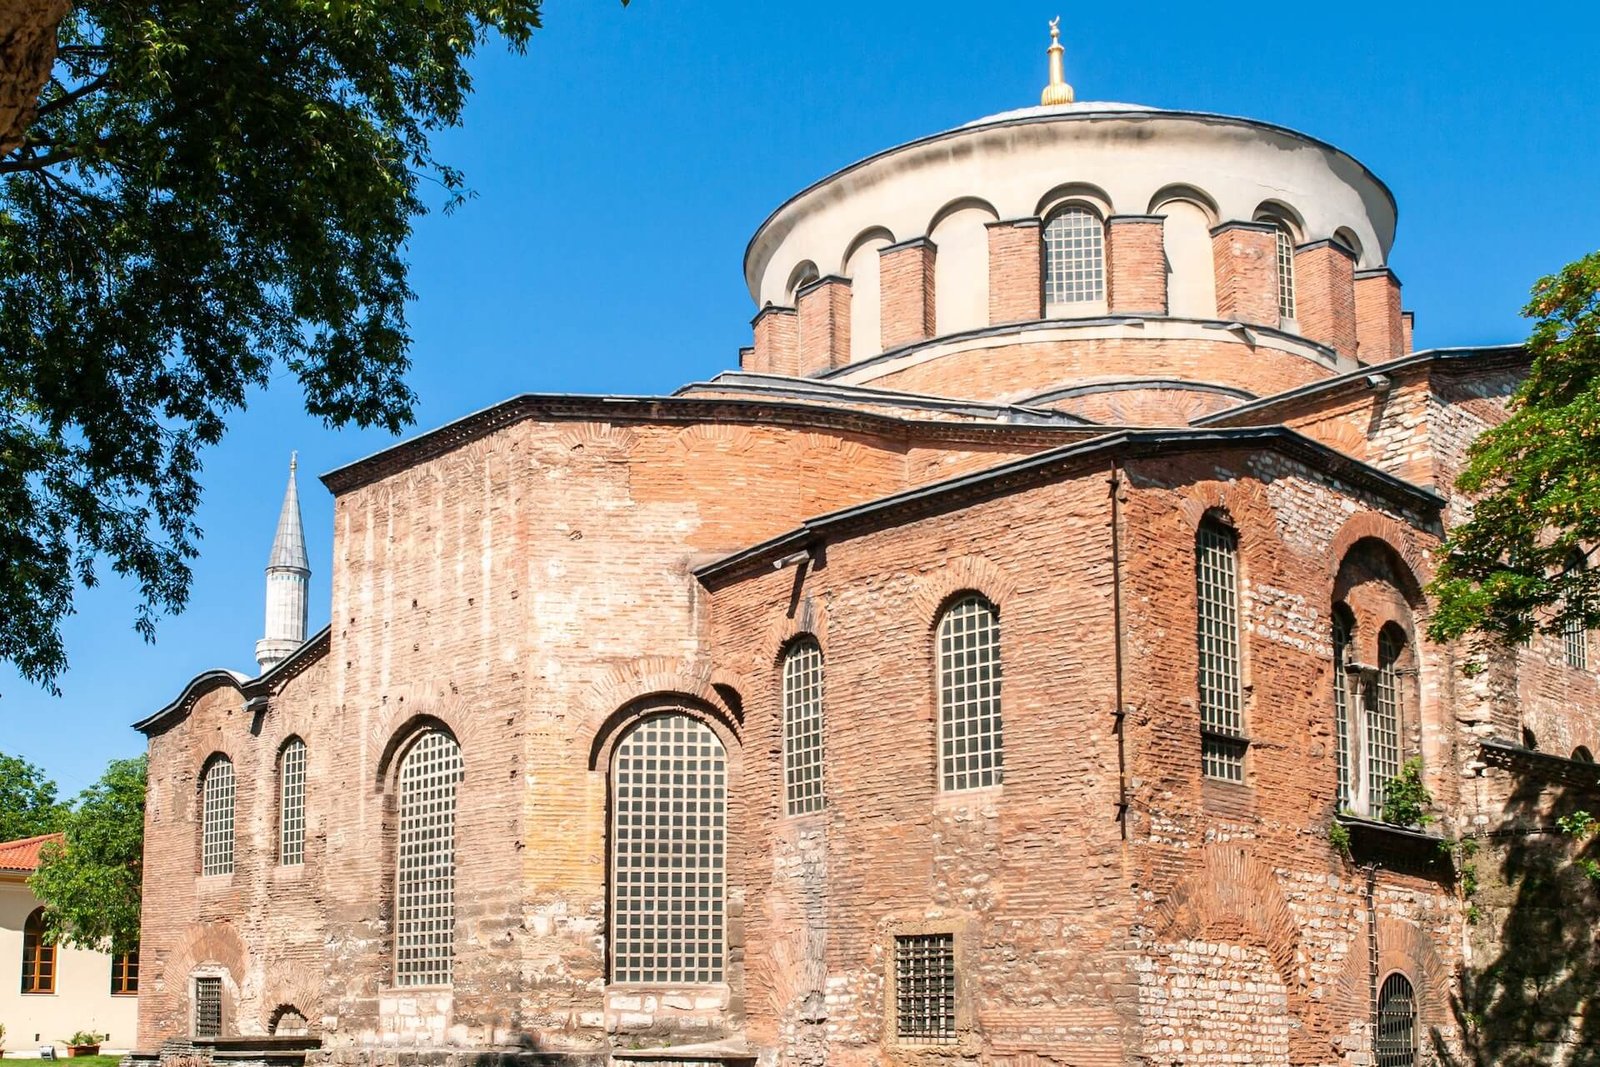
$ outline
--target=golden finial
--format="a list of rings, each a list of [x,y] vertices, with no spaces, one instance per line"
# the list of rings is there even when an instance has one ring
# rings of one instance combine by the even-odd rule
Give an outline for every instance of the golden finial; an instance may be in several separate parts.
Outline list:
[[[1059,15],[1049,23],[1052,41],[1048,49],[1049,61],[1049,83],[1041,93],[1041,106],[1055,106],[1074,103],[1073,87],[1064,81],[1063,57],[1064,48],[1060,42]]]

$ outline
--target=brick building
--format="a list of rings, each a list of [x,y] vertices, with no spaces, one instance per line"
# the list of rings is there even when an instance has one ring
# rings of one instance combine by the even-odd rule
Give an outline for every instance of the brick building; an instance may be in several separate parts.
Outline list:
[[[1506,939],[1527,909],[1567,907],[1520,896],[1506,857],[1594,782],[1596,683],[1586,634],[1542,635],[1515,652],[1474,652],[1425,640],[1430,552],[1462,505],[1451,488],[1472,437],[1499,418],[1526,361],[1519,348],[1416,351],[1388,257],[1397,211],[1387,187],[1348,154],[1297,132],[1247,119],[1070,100],[1055,45],[1047,103],[937,134],[855,163],[788,200],[756,231],[744,263],[757,314],[739,369],[661,397],[521,395],[325,476],[335,501],[331,626],[307,640],[298,506],[288,499],[273,555],[261,675],[207,672],[139,725],[151,741],[139,1043],[151,1057],[304,1048],[322,1063],[978,1064],[1413,1064],[1473,1052],[1478,970],[1523,949]],[[1591,1039],[1578,1007],[1530,1007],[1548,1062],[1565,1062]],[[1433,799],[1427,824],[1384,822],[1386,790],[1412,759]],[[1585,973],[1546,958],[1552,983]]]

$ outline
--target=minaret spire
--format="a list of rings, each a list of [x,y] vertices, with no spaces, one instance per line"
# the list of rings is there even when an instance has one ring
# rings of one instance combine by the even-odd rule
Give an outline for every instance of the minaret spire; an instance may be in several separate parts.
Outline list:
[[[1041,93],[1041,106],[1055,106],[1071,104],[1075,98],[1072,86],[1064,81],[1064,66],[1063,61],[1064,47],[1060,42],[1059,15],[1049,23],[1052,42],[1048,49],[1049,63],[1049,83]]]
[[[262,674],[283,660],[305,641],[307,626],[307,589],[310,573],[296,483],[297,453],[291,453],[289,477],[266,570],[266,604],[264,637],[256,644],[256,658]]]

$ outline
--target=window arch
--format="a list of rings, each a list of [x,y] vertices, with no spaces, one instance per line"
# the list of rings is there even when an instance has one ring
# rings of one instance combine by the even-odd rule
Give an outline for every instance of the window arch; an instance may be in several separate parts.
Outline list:
[[[613,760],[612,791],[612,979],[619,983],[709,983],[723,981],[726,824],[726,755],[718,736],[703,722],[680,710],[645,717],[620,736]]]
[[[997,609],[987,598],[975,593],[959,597],[942,613],[938,625],[940,741],[940,783],[943,790],[959,790],[1003,784],[1003,732],[1002,728],[1000,634]]]
[[[1378,667],[1367,705],[1367,753],[1368,777],[1372,812],[1380,815],[1385,802],[1386,784],[1401,770],[1400,723],[1400,690],[1399,681],[1400,661],[1406,649],[1406,639],[1397,626],[1391,624],[1384,627],[1378,635]]]
[[[1333,675],[1337,788],[1336,803],[1339,811],[1349,806],[1352,791],[1349,671],[1351,646],[1355,630],[1354,618],[1349,608],[1341,603],[1334,606],[1332,615]]]
[[[1105,300],[1104,224],[1098,214],[1081,204],[1071,204],[1054,213],[1047,221],[1042,231],[1043,284],[1046,312]]]
[[[1197,637],[1202,766],[1205,777],[1242,783],[1244,757],[1247,745],[1244,734],[1241,647],[1238,602],[1238,541],[1236,532],[1215,516],[1206,516],[1196,532]]]
[[[462,754],[455,739],[440,729],[430,729],[420,734],[402,758],[397,772],[398,810],[395,952],[396,984],[403,986],[447,985],[452,979],[454,921],[455,856],[455,821],[458,787],[462,777]]]
[[[1417,1015],[1414,992],[1411,982],[1404,974],[1395,971],[1385,979],[1379,993],[1377,1005],[1377,1028],[1375,1044],[1376,1067],[1415,1067],[1417,1051]]]
[[[792,643],[784,657],[782,678],[783,758],[786,811],[790,816],[820,811],[825,805],[823,789],[824,722],[823,717],[823,660],[820,646],[814,638],[804,637]]]
[[[57,945],[47,937],[44,920],[44,910],[41,906],[30,913],[24,923],[21,987],[22,994],[49,994],[54,992],[57,966]]]
[[[208,876],[233,873],[234,867],[235,833],[235,776],[233,763],[226,756],[217,756],[204,773],[202,785],[202,830],[201,873]]]
[[[303,865],[306,827],[307,747],[300,737],[290,737],[280,750],[279,767],[279,861],[282,866]]]
[[[1277,285],[1278,313],[1282,320],[1295,320],[1296,314],[1295,252],[1296,232],[1292,225],[1281,215],[1268,212],[1258,213],[1256,221],[1273,226],[1275,238],[1275,270]]]
[[[1572,753],[1570,758],[1575,761],[1586,763],[1594,763],[1594,758],[1590,750],[1585,746],[1580,745],[1575,748]]]

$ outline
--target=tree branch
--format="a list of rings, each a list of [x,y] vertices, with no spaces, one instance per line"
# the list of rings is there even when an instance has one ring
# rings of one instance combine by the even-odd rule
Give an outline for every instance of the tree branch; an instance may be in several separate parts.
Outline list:
[[[102,74],[91,81],[68,93],[37,108],[35,118],[41,118],[71,105],[81,99],[110,85],[109,75]]]
[[[40,172],[47,167],[81,157],[90,153],[109,146],[109,139],[102,138],[90,143],[64,147],[42,154],[35,154],[32,146],[25,146],[20,150],[27,155],[23,158],[0,160],[0,174]]]

